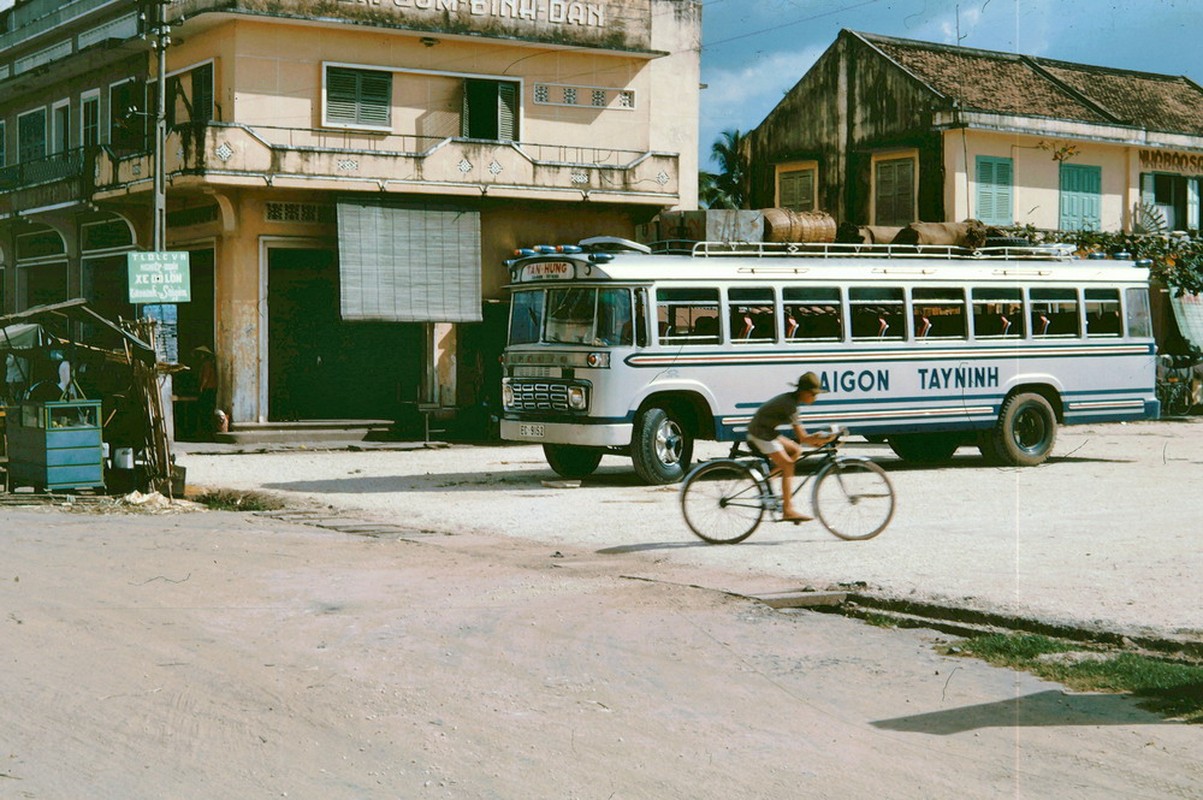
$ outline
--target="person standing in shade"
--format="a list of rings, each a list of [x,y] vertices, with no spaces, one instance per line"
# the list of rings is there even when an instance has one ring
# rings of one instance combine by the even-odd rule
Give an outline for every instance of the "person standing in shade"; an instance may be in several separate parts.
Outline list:
[[[6,382],[5,389],[9,403],[16,404],[21,400],[24,387],[28,377],[28,368],[26,360],[10,351],[6,354],[5,361]]]
[[[198,394],[197,405],[200,428],[206,434],[212,434],[218,429],[215,418],[216,408],[216,395],[218,380],[214,353],[208,346],[199,346],[193,350],[196,357],[197,382]]]
[[[785,520],[796,522],[810,521],[814,518],[800,513],[793,508],[792,487],[796,460],[800,457],[803,445],[813,448],[822,446],[836,438],[836,434],[808,434],[799,422],[798,406],[812,404],[823,391],[820,380],[814,372],[805,372],[798,380],[794,391],[777,395],[760,406],[753,416],[747,431],[748,442],[760,452],[766,455],[781,474],[783,503],[782,514]],[[792,425],[795,439],[779,434],[777,429],[786,424]]]

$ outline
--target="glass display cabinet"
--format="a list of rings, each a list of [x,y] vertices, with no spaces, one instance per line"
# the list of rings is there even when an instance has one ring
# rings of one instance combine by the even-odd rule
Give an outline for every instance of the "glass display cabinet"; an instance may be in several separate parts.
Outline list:
[[[73,400],[52,402],[26,402],[7,408],[7,422],[9,489],[30,485],[39,491],[46,490],[104,488],[104,461],[101,426],[101,401]]]

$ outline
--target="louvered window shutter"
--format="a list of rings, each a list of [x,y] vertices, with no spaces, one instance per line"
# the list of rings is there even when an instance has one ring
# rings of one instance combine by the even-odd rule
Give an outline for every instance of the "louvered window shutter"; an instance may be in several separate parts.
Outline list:
[[[498,83],[498,141],[513,141],[518,138],[517,125],[517,83]]]
[[[466,137],[471,137],[470,118],[470,107],[471,109],[469,86],[469,81],[465,81],[462,88],[461,136]]]
[[[1009,225],[1013,223],[1013,167],[1011,159],[979,156],[976,162],[976,178],[977,194],[976,217],[983,222],[992,225]]]
[[[377,71],[365,71],[360,73],[359,114],[357,121],[362,124],[377,126],[388,126],[391,120],[391,74]]]
[[[376,70],[359,70],[331,67],[327,71],[327,82],[326,119],[331,122],[382,127],[391,124],[391,93],[392,73]]]
[[[349,70],[334,68],[330,68],[327,73],[327,118],[333,122],[355,123],[356,119],[356,83],[355,74]]]
[[[191,122],[207,122],[213,118],[213,79],[214,75],[212,63],[194,69],[191,77],[192,91]]]

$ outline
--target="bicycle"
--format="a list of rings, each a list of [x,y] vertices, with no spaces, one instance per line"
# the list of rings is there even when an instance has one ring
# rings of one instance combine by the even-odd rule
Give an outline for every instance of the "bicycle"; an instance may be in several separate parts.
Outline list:
[[[1190,370],[1180,370],[1172,368],[1166,372],[1164,378],[1158,380],[1156,384],[1156,395],[1161,404],[1164,416],[1186,416],[1194,405],[1190,380],[1191,376]]]
[[[733,545],[746,539],[757,529],[767,511],[777,521],[781,521],[782,497],[771,487],[772,465],[767,457],[736,442],[727,457],[707,461],[694,468],[684,479],[680,495],[682,512],[688,526],[694,534],[708,543]],[[816,518],[833,535],[846,540],[865,540],[877,536],[888,526],[895,512],[895,493],[891,482],[882,468],[867,458],[839,455],[838,446],[847,430],[841,430],[831,442],[801,454],[798,463],[816,456],[820,459],[812,471],[796,474],[795,496],[813,479],[811,500]]]

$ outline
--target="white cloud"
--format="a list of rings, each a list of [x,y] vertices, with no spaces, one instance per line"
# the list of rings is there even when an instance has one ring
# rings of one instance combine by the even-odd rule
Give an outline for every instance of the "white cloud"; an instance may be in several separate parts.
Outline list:
[[[708,153],[710,146],[722,131],[731,128],[748,131],[757,126],[811,67],[827,47],[823,45],[795,51],[781,51],[748,58],[741,68],[707,70],[703,63],[703,80],[706,85],[701,97],[700,142],[702,153]]]

